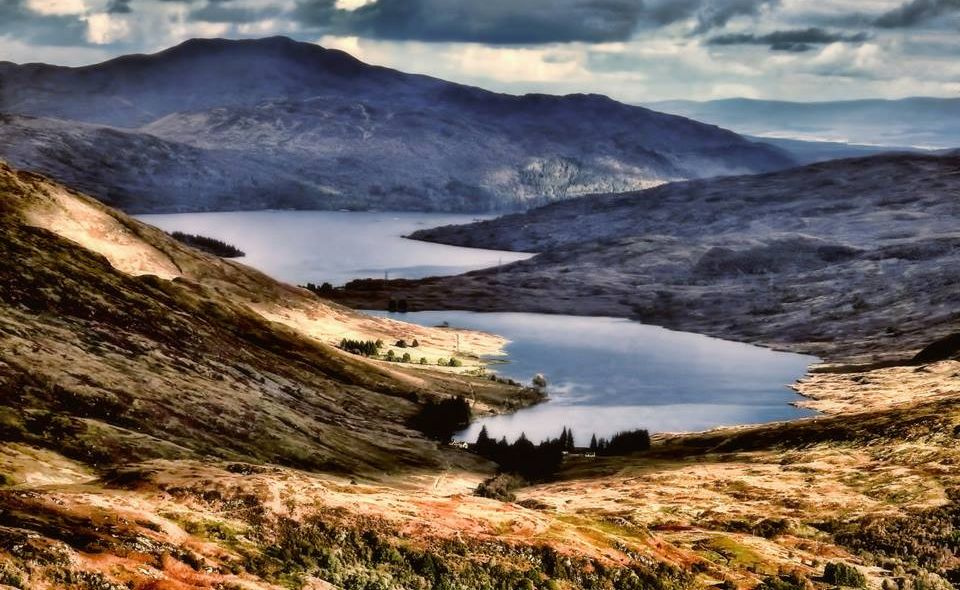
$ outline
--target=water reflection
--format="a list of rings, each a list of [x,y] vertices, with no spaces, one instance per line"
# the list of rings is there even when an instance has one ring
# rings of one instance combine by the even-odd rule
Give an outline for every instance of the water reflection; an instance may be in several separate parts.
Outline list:
[[[237,246],[248,254],[241,261],[284,281],[301,284],[308,282],[339,285],[358,278],[416,278],[457,274],[528,258],[530,254],[445,246],[405,239],[401,237],[417,230],[443,225],[468,223],[483,216],[460,214],[441,214],[397,212],[275,211],[236,212],[143,215],[137,218],[167,231],[180,231],[213,237]]]
[[[459,438],[472,441],[484,424],[492,436],[514,438],[524,431],[533,441],[557,436],[563,426],[572,427],[580,443],[587,443],[592,432],[604,437],[625,429],[647,428],[654,432],[701,430],[718,426],[777,421],[813,414],[789,404],[802,398],[786,386],[804,374],[815,357],[773,351],[759,347],[645,325],[623,319],[518,313],[435,312],[394,314],[398,319],[433,326],[445,321],[454,326],[480,329],[502,335],[512,341],[508,346],[509,362],[495,367],[499,374],[528,383],[536,372],[547,375],[551,401],[510,415],[492,417],[477,422]]]

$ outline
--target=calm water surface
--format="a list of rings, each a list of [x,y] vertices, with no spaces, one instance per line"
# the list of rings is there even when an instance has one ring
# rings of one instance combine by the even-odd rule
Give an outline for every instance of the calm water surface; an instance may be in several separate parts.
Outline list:
[[[800,397],[787,388],[817,359],[686,333],[674,332],[621,319],[516,313],[443,312],[397,314],[398,319],[427,325],[448,324],[500,334],[509,339],[507,362],[492,367],[500,374],[527,383],[538,372],[548,377],[550,401],[511,415],[483,419],[459,436],[471,441],[485,424],[492,435],[513,438],[524,432],[533,440],[557,436],[564,425],[573,428],[579,443],[586,444],[591,434],[606,436],[625,429],[645,427],[654,432],[700,430],[718,426],[766,422],[800,417],[813,413],[789,405]],[[218,238],[239,247],[248,254],[241,261],[285,281],[341,284],[355,278],[391,276],[409,278],[458,273],[526,258],[526,254],[451,247],[407,240],[400,237],[421,228],[472,221],[477,216],[415,213],[262,211],[248,212],[145,215],[140,219],[169,231],[178,230]]]
[[[386,272],[390,278],[422,278],[428,276],[452,275],[529,258],[530,254],[445,246],[405,239],[401,237],[417,230],[443,225],[467,223],[490,216],[393,212],[268,211],[142,215],[137,218],[166,231],[181,231],[216,238],[238,247],[248,255],[238,260],[284,281],[299,284],[328,282],[337,286],[357,278],[383,278]]]
[[[535,373],[543,373],[548,378],[550,401],[510,415],[492,417],[476,422],[458,438],[473,441],[484,424],[492,436],[514,438],[522,432],[534,440],[557,436],[564,425],[573,428],[579,443],[587,444],[592,433],[605,437],[625,429],[643,427],[655,432],[702,430],[713,427],[793,419],[814,413],[789,404],[803,399],[786,386],[805,374],[807,367],[818,360],[813,357],[788,353],[640,324],[626,319],[517,313],[480,313],[457,311],[433,311],[402,314],[371,312],[425,325],[437,325],[447,321],[451,326],[477,329],[500,334],[512,341],[507,347],[509,363],[494,365],[495,372],[528,384]]]

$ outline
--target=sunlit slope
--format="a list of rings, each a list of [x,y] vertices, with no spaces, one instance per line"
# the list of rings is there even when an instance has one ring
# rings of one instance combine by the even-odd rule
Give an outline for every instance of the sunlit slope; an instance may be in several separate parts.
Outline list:
[[[407,369],[342,353],[325,343],[347,335],[366,338],[420,338],[426,354],[451,351],[455,334],[370,318],[319,300],[305,291],[278,283],[254,270],[186,248],[160,232],[47,180],[2,166],[0,170],[0,224],[4,237],[0,244],[0,373],[4,439],[55,448],[70,456],[97,464],[149,457],[201,457],[206,455],[263,460],[306,467],[348,470],[432,464],[442,460],[435,446],[404,425],[420,403],[434,394],[471,393],[482,403],[497,405],[496,383],[457,375]],[[481,353],[495,349],[499,341],[478,335],[465,335],[460,344]]]

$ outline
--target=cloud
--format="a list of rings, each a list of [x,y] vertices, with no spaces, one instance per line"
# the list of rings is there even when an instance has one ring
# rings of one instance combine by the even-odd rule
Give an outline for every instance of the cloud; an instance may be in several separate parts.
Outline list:
[[[805,29],[783,30],[760,35],[749,33],[738,33],[721,35],[710,38],[706,43],[710,45],[766,45],[773,50],[780,51],[803,52],[811,50],[817,45],[824,45],[834,43],[853,43],[858,44],[869,40],[870,36],[863,32],[848,34],[828,31],[817,27],[812,27]]]
[[[132,12],[131,5],[130,7],[131,0],[110,0],[107,5],[106,10],[107,14],[127,14]]]
[[[911,0],[894,9],[883,14],[874,20],[875,25],[882,28],[904,28],[913,27],[949,13],[960,12],[960,0]]]
[[[37,45],[43,45],[56,47],[85,45],[87,25],[81,18],[73,14],[58,14],[54,9],[56,4],[49,4],[52,13],[38,12],[22,0],[0,0],[0,34],[13,39]],[[64,5],[60,5],[57,9],[64,9]]]
[[[113,15],[108,13],[98,13],[85,18],[87,25],[87,32],[86,36],[88,41],[93,44],[100,45],[110,44],[126,38],[130,34],[130,29],[127,23],[123,20],[117,18]]]
[[[254,8],[227,5],[225,2],[219,1],[209,3],[190,12],[188,16],[189,20],[197,22],[242,24],[255,23],[273,18],[281,15],[283,11],[280,7],[270,5]]]
[[[468,42],[496,45],[528,45],[577,42],[596,43],[630,40],[639,30],[661,27],[684,21],[692,21],[695,34],[723,26],[737,16],[756,16],[765,9],[778,5],[780,0],[527,0],[376,0],[348,4],[357,7],[352,10],[343,9],[343,0],[299,0],[294,15],[303,25],[321,29],[324,33],[395,41]]]

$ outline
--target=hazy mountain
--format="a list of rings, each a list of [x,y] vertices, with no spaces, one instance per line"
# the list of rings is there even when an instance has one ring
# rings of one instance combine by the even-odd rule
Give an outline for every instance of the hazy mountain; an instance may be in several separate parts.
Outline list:
[[[937,149],[960,147],[960,98],[917,98],[898,100],[865,100],[807,103],[742,99],[730,99],[705,102],[681,101],[667,101],[649,104],[651,108],[688,117],[722,126],[747,135],[779,137],[810,141],[847,143],[895,147],[915,147]]]
[[[128,56],[88,67],[0,64],[0,111],[14,116],[0,120],[0,155],[19,166],[44,172],[131,211],[157,211],[278,207],[482,210],[527,206],[590,193],[635,190],[671,180],[774,170],[793,163],[786,153],[710,125],[623,104],[598,95],[505,95],[365,64],[347,54],[281,38],[248,41],[194,40],[157,54]]]
[[[341,299],[367,308],[384,305],[389,297],[406,297],[412,307],[546,312],[634,317],[648,323],[822,355],[866,358],[894,349],[915,350],[936,336],[956,330],[960,297],[954,277],[960,270],[960,238],[955,231],[960,214],[960,158],[900,154],[834,161],[770,174],[680,182],[637,192],[568,201],[480,223],[418,231],[411,237],[448,244],[541,253],[533,258],[494,269],[421,281],[372,281],[347,285]]]

